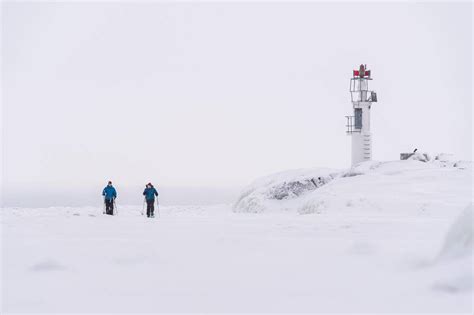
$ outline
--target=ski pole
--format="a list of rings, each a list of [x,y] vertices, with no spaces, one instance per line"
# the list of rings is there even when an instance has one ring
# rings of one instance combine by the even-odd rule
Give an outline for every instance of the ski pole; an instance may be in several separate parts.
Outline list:
[[[118,215],[118,209],[116,205],[115,198],[113,199],[114,211],[114,215]]]
[[[106,208],[105,197],[104,195],[103,202],[103,214],[107,213],[106,212]]]
[[[157,206],[158,216],[160,219],[160,212],[159,201],[157,197],[156,202],[157,200]]]
[[[144,215],[144,211],[145,207],[146,198],[144,198],[143,203],[143,205],[141,213],[142,217]]]

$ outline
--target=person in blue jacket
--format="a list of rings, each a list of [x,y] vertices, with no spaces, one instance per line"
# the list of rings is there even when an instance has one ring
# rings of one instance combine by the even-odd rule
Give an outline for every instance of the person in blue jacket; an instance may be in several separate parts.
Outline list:
[[[157,198],[158,194],[158,193],[151,183],[148,183],[143,193],[143,196],[144,194],[147,205],[147,217],[154,217],[154,209],[155,195]]]
[[[111,215],[113,215],[114,205],[114,201],[117,196],[117,193],[115,189],[112,185],[112,181],[109,181],[107,186],[103,189],[102,196],[104,196],[104,200],[106,209],[106,214]]]

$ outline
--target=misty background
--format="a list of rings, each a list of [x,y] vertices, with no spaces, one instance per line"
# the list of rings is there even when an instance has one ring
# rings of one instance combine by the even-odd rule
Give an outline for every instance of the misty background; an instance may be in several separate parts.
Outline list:
[[[2,204],[8,206],[101,205],[101,190],[111,179],[118,191],[118,204],[141,204],[144,185],[151,180],[160,190],[163,203],[171,204],[232,202],[242,188],[259,176],[288,169],[314,167],[346,168],[350,166],[350,138],[345,133],[345,116],[352,113],[348,81],[361,62],[367,64],[374,79],[369,87],[378,93],[378,102],[372,106],[373,160],[397,160],[401,152],[410,152],[416,147],[422,152],[449,152],[462,159],[472,159],[472,3],[466,3],[350,3],[125,3],[88,2],[84,3],[27,3],[1,2],[2,170]]]

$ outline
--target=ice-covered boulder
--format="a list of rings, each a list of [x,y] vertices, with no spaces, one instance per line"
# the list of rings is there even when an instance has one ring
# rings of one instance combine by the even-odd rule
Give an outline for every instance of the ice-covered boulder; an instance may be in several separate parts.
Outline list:
[[[453,164],[453,167],[460,169],[472,169],[472,161],[459,160]]]
[[[457,160],[454,155],[455,154],[445,153],[438,153],[437,155],[436,153],[434,160],[435,160],[442,162],[453,162]]]
[[[465,170],[467,162],[463,167],[447,166],[439,161],[422,162],[417,160],[398,160],[396,161],[369,161],[361,163],[350,169],[342,171],[337,171],[330,169],[305,169],[274,174],[255,181],[243,191],[233,208],[235,212],[250,212],[257,213],[273,211],[291,211],[301,214],[306,214],[342,211],[359,213],[365,211],[378,213],[409,214],[449,213],[463,207],[471,198],[472,177],[470,170]]]
[[[400,157],[402,161],[403,160],[411,160],[434,164],[443,167],[453,167],[465,169],[467,168],[471,168],[472,162],[470,161],[466,161],[458,159],[454,154],[446,153],[440,153],[432,154],[416,152],[411,153],[402,153]]]
[[[436,155],[435,154],[434,160],[433,158],[431,162],[438,165],[442,167],[452,167],[464,169],[470,169],[472,164],[472,162],[458,159],[455,155],[451,154],[444,153],[440,153]]]
[[[338,176],[340,172],[334,169],[320,168],[315,169],[303,169],[286,171],[264,177],[255,181],[242,192],[233,208],[234,212],[250,212],[257,213],[267,211],[284,209],[289,207],[291,200],[300,197],[325,185]]]
[[[423,162],[427,162],[431,160],[431,158],[429,154],[427,153],[423,153],[415,152],[407,159],[410,160],[415,160]]]

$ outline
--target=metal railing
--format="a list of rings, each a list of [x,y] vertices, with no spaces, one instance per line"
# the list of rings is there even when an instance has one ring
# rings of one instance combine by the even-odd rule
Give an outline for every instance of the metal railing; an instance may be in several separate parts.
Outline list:
[[[346,126],[347,130],[346,129],[346,134],[361,133],[361,129],[356,127],[355,125],[355,121],[354,116],[345,116],[347,120]]]

